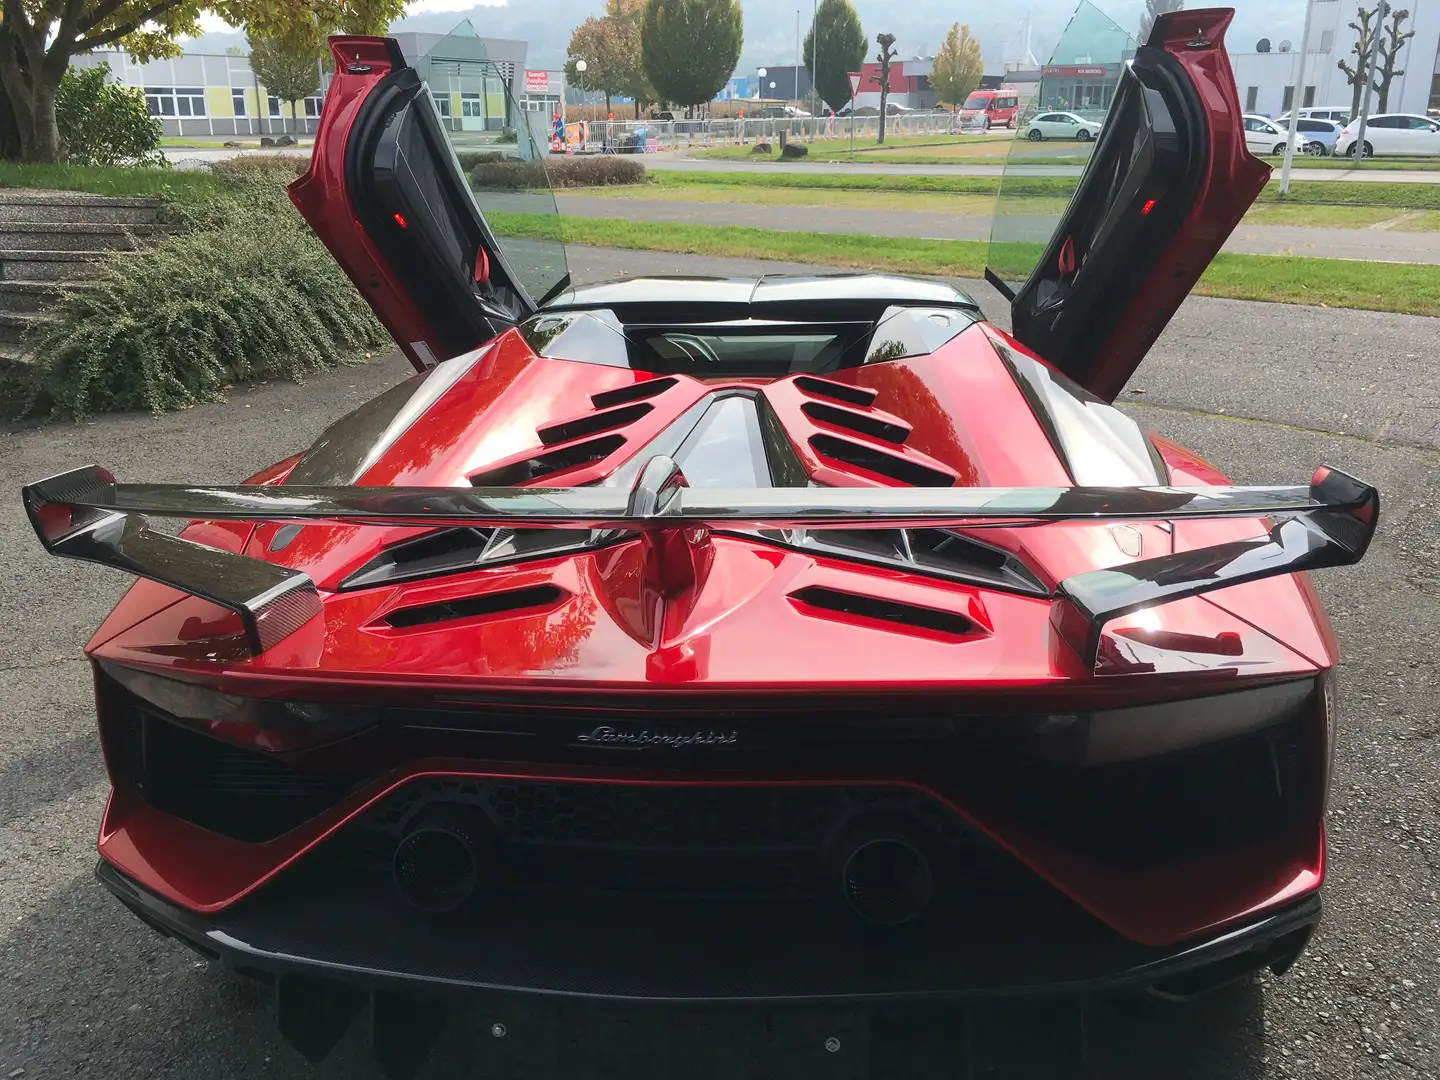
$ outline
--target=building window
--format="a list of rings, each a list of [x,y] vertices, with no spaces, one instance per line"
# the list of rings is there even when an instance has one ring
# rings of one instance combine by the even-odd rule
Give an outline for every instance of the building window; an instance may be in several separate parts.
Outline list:
[[[1314,105],[1316,93],[1316,87],[1312,85],[1305,87],[1303,96],[1302,107],[1310,107]]]
[[[448,93],[432,94],[432,96],[439,115],[443,118],[449,118],[451,115],[451,99]]]
[[[246,104],[245,93],[243,89],[234,88],[232,91],[232,101],[233,115],[236,117],[246,117]]]
[[[318,118],[321,114],[323,107],[323,97],[313,95],[304,99],[304,113],[307,118]]]
[[[206,113],[204,92],[203,88],[159,88],[145,87],[144,93],[150,114],[154,116],[171,117],[204,117]]]
[[[1320,49],[1319,51],[1328,53],[1332,51],[1334,45],[1335,31],[1331,30],[1323,30],[1321,36]]]
[[[1288,112],[1292,107],[1295,87],[1293,85],[1284,87],[1282,103],[1282,112]]]
[[[462,93],[461,98],[461,118],[482,118],[486,116],[484,105],[481,95],[477,93]]]
[[[1257,107],[1258,93],[1258,86],[1248,86],[1246,92],[1245,112],[1250,113],[1254,113]]]
[[[267,100],[268,108],[268,115],[273,118],[282,116],[282,104],[277,96],[273,95],[269,95]]]

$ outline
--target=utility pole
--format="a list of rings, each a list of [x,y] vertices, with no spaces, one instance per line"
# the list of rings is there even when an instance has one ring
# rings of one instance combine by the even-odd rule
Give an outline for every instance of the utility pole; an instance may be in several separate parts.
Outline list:
[[[1280,192],[1283,195],[1287,193],[1296,141],[1295,135],[1297,128],[1300,103],[1303,99],[1304,73],[1306,51],[1311,28],[1314,0],[1307,0],[1305,16],[1299,52],[1298,69],[1291,105],[1288,129],[1288,135],[1283,158]]]
[[[797,8],[796,15],[796,45],[794,75],[794,98],[798,104],[799,100],[798,87],[798,76],[801,59],[801,36],[800,32],[801,20],[801,12]]]
[[[817,116],[824,104],[818,89],[818,0],[812,0],[812,49],[811,78],[816,104]]]
[[[1362,93],[1360,122],[1355,145],[1355,159],[1358,164],[1364,157],[1365,137],[1370,108],[1370,97],[1373,84],[1373,73],[1379,50],[1380,32],[1385,18],[1389,12],[1389,5],[1383,0],[1379,0],[1372,37],[1370,54],[1364,74],[1364,88]]]

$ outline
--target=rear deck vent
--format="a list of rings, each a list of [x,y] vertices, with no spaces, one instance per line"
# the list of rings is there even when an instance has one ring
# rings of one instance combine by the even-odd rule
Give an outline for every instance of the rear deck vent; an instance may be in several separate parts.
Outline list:
[[[790,594],[792,599],[810,607],[861,618],[877,620],[901,627],[920,629],[949,636],[960,637],[972,632],[973,625],[969,619],[955,613],[817,586],[808,586]]]
[[[391,627],[402,628],[552,605],[564,595],[560,589],[552,585],[540,585],[525,588],[491,593],[444,602],[398,609],[386,616],[385,620]]]
[[[910,433],[909,427],[903,424],[884,420],[872,415],[858,413],[817,402],[806,402],[801,408],[805,415],[815,422],[845,428],[860,434],[896,444],[903,443]]]
[[[809,376],[799,376],[794,381],[794,385],[804,393],[862,407],[871,405],[877,395],[877,391]]]
[[[525,460],[505,465],[470,476],[471,485],[478,487],[504,487],[522,484],[559,472],[602,460],[625,444],[623,435],[612,434],[537,455]]]
[[[538,434],[543,444],[547,446],[582,438],[602,432],[624,427],[643,417],[654,409],[652,404],[642,402],[632,405],[596,413],[538,429]]]
[[[809,439],[810,446],[817,454],[917,487],[947,487],[955,485],[955,477],[924,465],[871,447],[826,434],[816,434]]]
[[[657,396],[674,386],[678,380],[673,377],[661,377],[647,380],[623,387],[598,393],[591,395],[591,401],[597,409],[604,409]]]

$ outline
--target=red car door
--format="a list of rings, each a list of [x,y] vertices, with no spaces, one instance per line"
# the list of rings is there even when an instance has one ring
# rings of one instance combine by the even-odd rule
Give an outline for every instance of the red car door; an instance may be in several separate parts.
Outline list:
[[[1148,42],[1133,51],[1115,49],[1118,83],[1099,138],[1072,198],[1034,264],[1035,235],[1020,232],[1023,203],[1003,193],[992,240],[990,280],[1011,298],[1013,336],[1065,374],[1103,399],[1113,401],[1267,181],[1271,169],[1247,153],[1235,81],[1222,43],[1233,9],[1203,9],[1159,15]],[[1000,279],[1024,280],[1014,293]],[[1026,277],[1018,262],[1033,266]],[[1117,26],[1114,40],[1125,39]]]

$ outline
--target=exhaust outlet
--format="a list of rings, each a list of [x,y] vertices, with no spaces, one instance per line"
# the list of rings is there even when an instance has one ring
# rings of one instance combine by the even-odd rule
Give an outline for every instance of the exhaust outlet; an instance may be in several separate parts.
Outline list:
[[[917,847],[905,840],[894,837],[879,837],[862,842],[852,850],[844,863],[843,884],[847,904],[860,918],[875,925],[899,926],[916,920],[926,911],[933,897],[933,874],[929,860]]]
[[[395,850],[392,862],[393,880],[400,895],[410,904],[426,912],[441,913],[455,910],[470,900],[479,883],[482,866],[489,861],[490,847],[488,824],[479,810],[459,804],[438,804],[420,812]]]

